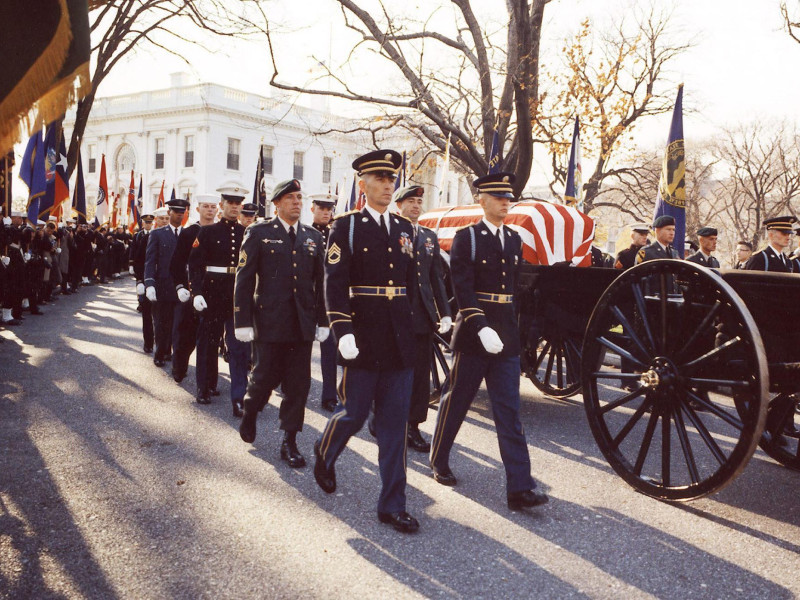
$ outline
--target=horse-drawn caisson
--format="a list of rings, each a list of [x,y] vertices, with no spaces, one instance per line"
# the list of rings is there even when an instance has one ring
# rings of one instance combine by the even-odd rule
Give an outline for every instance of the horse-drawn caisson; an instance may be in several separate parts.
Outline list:
[[[646,262],[624,272],[591,267],[590,248],[594,233],[593,221],[574,208],[539,202],[520,202],[513,205],[505,222],[522,235],[524,259],[518,303],[523,352],[522,370],[539,389],[553,397],[564,398],[581,391],[593,435],[611,467],[634,488],[655,498],[677,501],[695,499],[722,489],[742,471],[759,444],[774,460],[800,471],[800,447],[798,401],[800,374],[800,275],[708,269],[682,260],[658,260]],[[481,219],[480,206],[435,209],[422,217],[419,222],[437,232],[445,260],[454,232]],[[440,347],[434,349],[434,386],[438,386],[447,363]]]

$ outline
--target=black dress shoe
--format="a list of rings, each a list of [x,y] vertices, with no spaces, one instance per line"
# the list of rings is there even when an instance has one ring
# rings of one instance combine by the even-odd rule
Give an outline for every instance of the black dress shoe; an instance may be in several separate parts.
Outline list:
[[[154,358],[154,362],[155,366],[159,367],[163,367],[165,365],[165,361],[163,359],[159,358]]]
[[[408,447],[419,452],[428,453],[430,450],[430,443],[423,438],[417,426],[413,425],[409,425],[407,440]]]
[[[375,438],[377,437],[376,432],[374,420],[374,414],[370,412],[370,416],[368,418],[367,422],[368,430],[371,436]]]
[[[211,403],[210,399],[207,392],[199,392],[196,396],[196,401],[198,404],[207,405]]]
[[[394,513],[387,513],[379,512],[378,517],[381,523],[391,524],[394,528],[396,530],[403,533],[411,533],[416,532],[419,528],[419,524],[416,519],[405,511]]]
[[[525,490],[525,491],[509,493],[507,496],[507,500],[509,509],[517,511],[527,507],[533,507],[542,505],[548,503],[549,499],[546,494],[530,490]]]
[[[2,325],[7,327],[10,326],[18,326],[22,324],[22,321],[18,319],[11,319],[13,320],[4,321],[3,320]]]
[[[233,416],[239,418],[243,416],[243,401],[239,399],[235,399],[237,400],[232,400],[232,404]]]
[[[172,354],[170,353],[165,356],[164,356],[163,360],[167,362],[170,362],[172,359]]]
[[[210,388],[209,391],[209,395],[213,397],[217,397],[221,394],[220,393],[216,388]]]
[[[143,352],[147,354],[151,354],[153,350],[151,346],[144,346],[143,348]]]
[[[319,451],[319,440],[314,445],[314,451],[315,459],[314,472],[315,480],[323,491],[330,494],[336,491],[336,481],[335,470],[333,466],[327,469]]]
[[[291,435],[287,432],[281,445],[280,454],[282,460],[288,463],[289,467],[294,468],[306,467],[306,461],[302,454],[299,451],[296,445],[296,441],[293,434],[293,431]]]
[[[452,472],[449,467],[447,467],[440,469],[434,466],[432,466],[433,477],[435,481],[443,485],[450,487],[457,485],[457,480]]]
[[[178,383],[181,383],[186,376],[186,372],[176,372],[174,369],[172,372],[173,379]]]
[[[239,427],[240,438],[247,443],[253,443],[256,437],[256,422],[258,414],[258,411],[249,409],[245,405],[243,413],[242,420]]]
[[[321,400],[321,407],[325,410],[332,413],[335,409],[337,404],[337,399],[333,398],[333,399],[330,398]]]

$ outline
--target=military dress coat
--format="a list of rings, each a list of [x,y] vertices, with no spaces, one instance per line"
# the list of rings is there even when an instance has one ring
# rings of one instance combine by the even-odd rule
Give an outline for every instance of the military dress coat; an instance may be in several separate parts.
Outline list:
[[[416,265],[413,272],[414,284],[414,293],[410,295],[413,314],[415,333],[421,334],[431,332],[442,317],[451,316],[450,308],[443,280],[439,244],[436,234],[430,229],[422,226],[418,226],[415,241],[415,259]]]
[[[783,259],[770,245],[762,250],[753,254],[748,260],[744,268],[747,270],[752,270],[773,272],[790,273],[796,272],[794,267],[796,266],[790,258],[783,255]]]
[[[170,271],[170,264],[177,244],[178,236],[175,235],[171,226],[167,225],[152,231],[148,236],[145,261],[144,282],[146,287],[155,286],[157,302],[178,302],[176,290]]]
[[[717,259],[713,255],[706,259],[702,252],[699,251],[686,258],[687,261],[691,262],[710,268],[720,268],[720,265]]]
[[[679,259],[678,255],[674,248],[671,245],[667,247],[666,252],[660,244],[655,241],[640,249],[636,256],[635,264],[639,264],[646,261],[660,259]]]
[[[235,221],[222,219],[217,223],[203,227],[198,227],[188,255],[188,271],[191,278],[191,289],[194,296],[202,295],[208,305],[207,312],[223,320],[227,319],[233,314],[234,304],[234,289],[235,275],[245,230],[244,226]],[[229,273],[219,273],[206,271],[208,266],[228,269]],[[174,267],[176,259],[172,259]],[[173,278],[176,275],[173,268]]]

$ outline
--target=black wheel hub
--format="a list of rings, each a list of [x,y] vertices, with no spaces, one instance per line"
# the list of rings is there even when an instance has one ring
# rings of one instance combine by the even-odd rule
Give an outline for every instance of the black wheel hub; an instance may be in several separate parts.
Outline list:
[[[670,360],[665,357],[656,357],[650,364],[647,370],[642,373],[640,379],[640,384],[656,395],[662,402],[666,399],[674,397],[679,378],[676,366]]]

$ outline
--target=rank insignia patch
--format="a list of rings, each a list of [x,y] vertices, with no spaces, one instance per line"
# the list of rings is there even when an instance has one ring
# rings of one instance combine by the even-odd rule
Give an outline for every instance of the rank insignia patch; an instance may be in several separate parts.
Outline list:
[[[338,264],[341,258],[341,250],[339,246],[334,242],[329,248],[327,253],[328,263],[333,265]]]
[[[196,248],[199,247],[199,239],[197,238],[193,241],[192,248]]]
[[[246,264],[247,259],[247,255],[245,250],[241,250],[238,265],[240,268],[245,266]]]

